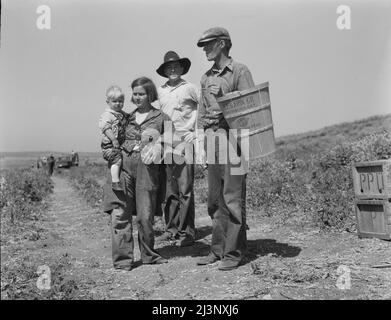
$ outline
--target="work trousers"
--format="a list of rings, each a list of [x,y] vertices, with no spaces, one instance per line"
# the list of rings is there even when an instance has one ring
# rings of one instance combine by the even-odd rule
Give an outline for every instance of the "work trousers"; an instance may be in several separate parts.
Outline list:
[[[124,162],[120,177],[121,183],[124,189],[124,194],[114,192],[111,188],[111,180],[109,175],[108,182],[105,187],[105,211],[111,213],[112,258],[114,267],[119,268],[126,268],[132,265],[134,260],[133,249],[134,251],[134,244],[132,232],[132,215],[136,215],[136,221],[138,232],[138,240],[142,263],[150,263],[161,257],[154,249],[154,232],[153,227],[154,217],[154,213],[156,209],[157,189],[156,180],[158,177],[158,165],[147,165],[143,164],[138,153],[134,153],[129,157],[124,156]]]
[[[194,184],[194,164],[174,164],[166,164],[166,176],[167,180],[166,189],[166,196],[164,210],[166,229],[168,231],[178,238],[185,238],[183,237],[195,238],[195,223]]]
[[[229,160],[222,164],[219,159],[219,143],[216,144],[215,160],[215,164],[208,164],[208,214],[211,216],[213,223],[211,251],[221,259],[240,261],[245,254],[247,249],[246,222],[246,180],[247,174],[242,170],[240,175],[237,170],[241,164],[233,165]],[[239,147],[237,155],[241,156]],[[223,152],[228,151],[224,147]]]

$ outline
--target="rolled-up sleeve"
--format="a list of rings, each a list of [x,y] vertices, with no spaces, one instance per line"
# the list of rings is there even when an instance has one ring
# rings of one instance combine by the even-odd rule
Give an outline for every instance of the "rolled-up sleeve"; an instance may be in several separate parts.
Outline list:
[[[206,104],[205,98],[203,94],[203,88],[205,88],[205,86],[206,76],[204,75],[201,80],[201,88],[199,92],[199,104],[198,109],[197,124],[197,128],[199,129],[203,129],[205,124]]]

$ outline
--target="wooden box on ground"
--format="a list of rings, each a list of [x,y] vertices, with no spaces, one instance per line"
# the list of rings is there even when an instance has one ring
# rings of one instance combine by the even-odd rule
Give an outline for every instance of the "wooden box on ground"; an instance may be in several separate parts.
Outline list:
[[[377,160],[379,161],[362,162],[354,163],[352,167],[353,179],[354,192],[357,199],[387,199],[391,198],[391,160]]]
[[[391,199],[384,199],[382,200],[355,200],[355,206],[357,226],[357,232],[359,237],[374,237],[382,239],[391,240]]]

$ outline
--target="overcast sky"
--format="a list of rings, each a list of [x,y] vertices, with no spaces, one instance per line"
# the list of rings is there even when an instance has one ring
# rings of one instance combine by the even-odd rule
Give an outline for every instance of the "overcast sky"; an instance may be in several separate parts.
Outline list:
[[[112,84],[119,84],[126,93],[125,110],[129,110],[131,91],[129,85],[135,78],[144,75],[152,78],[157,86],[165,81],[155,71],[163,61],[164,54],[169,50],[176,50],[181,57],[187,57],[193,62],[189,72],[184,78],[198,85],[202,74],[212,65],[206,59],[203,51],[195,45],[202,32],[213,26],[223,26],[229,30],[233,45],[231,54],[234,59],[247,65],[252,72],[255,83],[269,82],[275,136],[303,132],[338,123],[391,112],[391,0],[326,1],[258,0],[213,1],[155,0],[109,0],[2,0],[0,66],[0,151],[48,150],[63,151],[100,151],[100,140],[98,118],[105,108],[105,89]],[[338,30],[336,23],[338,17],[337,8],[341,3],[351,8],[351,30]],[[36,11],[39,5],[48,5],[51,10],[51,30],[39,30],[35,24],[39,15]]]

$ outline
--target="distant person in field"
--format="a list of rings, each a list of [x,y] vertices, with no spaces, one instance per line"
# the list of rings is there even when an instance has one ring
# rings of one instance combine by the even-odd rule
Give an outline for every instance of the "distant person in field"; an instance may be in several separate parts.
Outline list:
[[[221,260],[218,270],[229,270],[237,268],[242,260],[247,249],[246,226],[246,174],[244,170],[240,170],[240,174],[231,174],[236,167],[228,161],[228,164],[208,164],[208,213],[213,218],[212,241],[209,255],[198,260],[197,265],[206,265]],[[200,129],[224,132],[228,135],[229,126],[216,99],[231,92],[245,90],[254,86],[253,78],[247,66],[232,59],[229,54],[232,45],[230,35],[226,29],[219,27],[215,27],[205,31],[198,41],[197,46],[202,47],[208,61],[214,62],[212,66],[201,78],[201,101],[199,111],[198,125]],[[219,159],[219,148],[216,148],[216,159]]]
[[[53,155],[54,154],[50,154],[50,156],[48,158],[48,173],[51,177],[52,176],[54,169],[55,163],[55,159]]]
[[[71,154],[72,160],[72,165],[74,165],[78,166],[79,161],[79,157],[78,153],[72,150]]]
[[[47,157],[45,156],[41,157],[40,157],[37,162],[37,168],[40,169],[44,170],[44,172],[47,172],[47,166],[48,164]]]
[[[181,78],[189,71],[191,63],[188,58],[180,58],[176,52],[172,51],[168,51],[164,57],[164,61],[156,71],[161,76],[168,79],[165,83],[158,88],[159,103],[162,111],[170,122],[170,129],[173,139],[173,149],[184,141],[191,143],[195,136],[194,134],[197,114],[198,96],[198,89],[194,85]],[[164,206],[164,212],[166,227],[166,232],[161,238],[162,240],[175,239],[178,246],[188,246],[194,244],[195,232],[194,175],[194,160],[189,163],[185,162],[184,154],[179,156],[183,158],[180,164],[175,162],[175,158],[172,159],[172,164],[168,163],[165,166],[167,183],[166,184],[166,192]]]
[[[123,189],[120,184],[120,173],[122,162],[122,153],[120,149],[121,144],[125,141],[125,128],[127,121],[127,114],[123,111],[124,99],[124,95],[120,87],[114,85],[108,88],[106,92],[106,99],[107,107],[103,114],[100,116],[99,123],[99,128],[101,129],[102,137],[101,146],[103,157],[107,162],[110,169],[112,182],[112,190],[119,192],[123,192]]]
[[[155,240],[153,226],[157,203],[157,195],[159,184],[160,163],[162,150],[160,139],[163,128],[163,114],[151,104],[157,100],[157,91],[153,82],[145,76],[132,81],[132,101],[136,106],[136,110],[129,114],[128,122],[126,127],[125,140],[123,144],[123,161],[120,178],[125,193],[114,193],[107,183],[104,189],[104,201],[103,210],[111,215],[112,255],[114,268],[118,269],[131,270],[134,266],[134,244],[132,230],[132,215],[136,215],[136,220],[138,232],[138,242],[143,264],[160,264],[169,262],[154,249]]]

